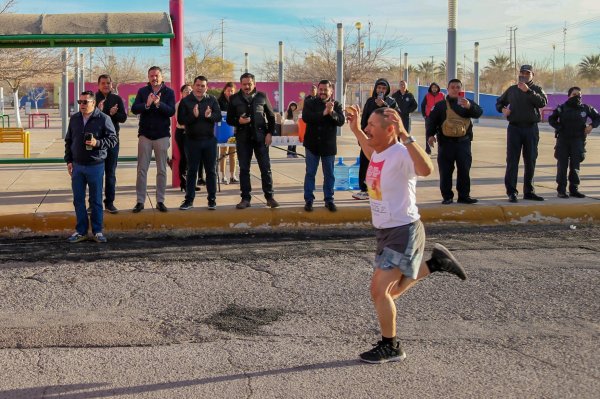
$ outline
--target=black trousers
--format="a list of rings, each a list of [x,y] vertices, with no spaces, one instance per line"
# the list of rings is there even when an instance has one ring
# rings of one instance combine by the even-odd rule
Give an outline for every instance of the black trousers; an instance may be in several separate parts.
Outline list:
[[[185,149],[185,138],[184,129],[176,128],[175,135],[175,140],[178,147],[179,152],[179,156],[178,171],[180,182],[180,186],[185,189],[185,179],[187,167],[187,159]]]
[[[254,152],[261,174],[261,179],[263,192],[266,199],[273,198],[273,185],[268,145],[267,147],[263,141],[238,141],[236,143],[236,150],[238,157],[240,176],[240,182],[241,198],[250,202],[252,190],[250,176],[250,168],[252,155]]]
[[[452,179],[455,166],[457,171],[456,187],[458,194],[458,198],[466,198],[470,197],[470,169],[472,164],[471,141],[468,139],[460,141],[446,141],[438,140],[438,153],[437,160],[440,178],[440,189],[443,199],[453,199],[454,195],[452,189]]]
[[[359,181],[360,191],[364,192],[368,192],[366,181],[366,175],[369,163],[369,159],[366,156],[361,149],[360,153],[359,170]]]
[[[507,195],[518,194],[517,185],[517,180],[520,156],[522,151],[524,164],[524,174],[523,193],[526,194],[534,193],[533,181],[536,162],[538,154],[539,130],[537,124],[527,127],[519,127],[509,124],[507,131],[507,151],[505,181],[506,191]]]
[[[566,192],[567,184],[567,179],[569,184],[569,192],[577,192],[580,184],[580,179],[579,175],[581,162],[585,159],[585,138],[563,138],[559,137],[556,142],[555,151],[554,155],[557,160],[557,172],[556,179],[558,192]],[[569,172],[567,178],[567,169]]]

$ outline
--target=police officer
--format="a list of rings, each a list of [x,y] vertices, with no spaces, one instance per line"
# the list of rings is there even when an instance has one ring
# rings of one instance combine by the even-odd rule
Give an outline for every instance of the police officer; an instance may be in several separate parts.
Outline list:
[[[581,88],[572,86],[568,91],[568,98],[566,102],[555,109],[549,119],[549,124],[556,129],[556,143],[554,156],[557,160],[557,173],[556,177],[558,197],[563,198],[575,197],[580,199],[586,196],[579,191],[580,180],[579,175],[580,163],[585,159],[585,144],[587,135],[595,128],[600,125],[600,115],[596,109],[591,106],[582,103]],[[569,184],[569,195],[566,191],[567,183],[567,168],[569,168],[568,180]],[[587,124],[588,117],[592,123]]]

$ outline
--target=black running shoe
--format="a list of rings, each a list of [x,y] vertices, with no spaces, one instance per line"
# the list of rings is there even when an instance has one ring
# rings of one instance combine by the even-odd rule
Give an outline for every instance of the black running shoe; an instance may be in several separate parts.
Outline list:
[[[457,275],[461,280],[466,280],[466,274],[463,268],[447,248],[440,244],[436,243],[433,250],[431,259],[428,263],[431,272],[445,272]]]
[[[383,363],[390,362],[400,361],[406,358],[406,354],[400,346],[398,341],[394,347],[391,343],[386,343],[380,340],[372,349],[363,353],[359,355],[361,361],[368,363],[375,364],[379,364]]]

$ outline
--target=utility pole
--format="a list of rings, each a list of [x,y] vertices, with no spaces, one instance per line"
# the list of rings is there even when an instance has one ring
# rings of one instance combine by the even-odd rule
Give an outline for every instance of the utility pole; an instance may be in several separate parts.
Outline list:
[[[556,45],[554,44],[552,45],[553,53],[553,60],[552,58],[553,72],[552,74],[553,78],[553,93],[557,92],[556,91],[556,85],[555,66],[555,59]]]
[[[566,66],[566,43],[567,27],[566,22],[565,20],[563,31],[563,71],[565,70]]]
[[[279,41],[279,53],[278,64],[279,86],[279,102],[278,106],[280,115],[283,115],[284,109],[284,46],[283,41]]]
[[[474,62],[473,66],[474,70],[474,101],[478,104],[480,103],[479,94],[480,96],[479,87],[479,42],[474,42]],[[479,119],[475,119],[474,123],[479,123]]]
[[[248,54],[246,51],[244,54],[245,58],[244,65],[245,73],[248,73],[249,65],[249,61]]]
[[[221,21],[221,77],[223,80],[224,76],[224,18],[222,18]]]
[[[513,54],[513,45],[512,41],[513,35],[512,36],[513,28],[514,27],[509,27],[509,69],[512,69],[513,65],[512,66]]]
[[[368,21],[368,46],[367,57],[370,57],[371,55],[371,30],[372,22]]]
[[[344,84],[343,75],[344,77],[343,62],[344,61],[343,54],[344,45],[343,40],[343,27],[342,23],[337,23],[337,52],[336,56],[337,60],[337,70],[335,90],[336,90],[336,98],[341,104],[343,109],[345,107]],[[342,135],[342,130],[339,126],[336,133],[337,137]]]
[[[514,59],[515,69],[515,73],[518,74],[517,55],[517,46],[516,35],[517,27],[515,27],[513,31],[514,53]]]
[[[404,79],[407,83],[408,86],[408,54],[406,51],[404,54]]]

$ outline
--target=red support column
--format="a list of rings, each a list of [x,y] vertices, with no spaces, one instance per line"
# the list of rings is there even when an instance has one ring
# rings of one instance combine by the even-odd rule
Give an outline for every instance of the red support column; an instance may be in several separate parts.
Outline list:
[[[181,94],[179,89],[185,82],[184,51],[184,32],[183,15],[184,17],[183,6],[184,0],[170,0],[169,2],[171,19],[175,37],[170,42],[171,80],[171,88],[174,89],[176,101],[179,101]],[[179,187],[179,164],[180,154],[175,140],[176,118],[174,117],[172,121],[172,141],[171,145],[173,157],[172,172],[172,177],[173,187]]]

